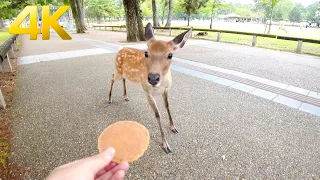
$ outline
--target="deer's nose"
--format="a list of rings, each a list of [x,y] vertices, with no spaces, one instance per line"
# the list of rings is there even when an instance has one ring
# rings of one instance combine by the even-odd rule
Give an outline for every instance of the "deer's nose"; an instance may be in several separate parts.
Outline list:
[[[148,81],[151,85],[155,85],[159,82],[160,78],[160,75],[159,74],[155,74],[149,73],[148,76]]]

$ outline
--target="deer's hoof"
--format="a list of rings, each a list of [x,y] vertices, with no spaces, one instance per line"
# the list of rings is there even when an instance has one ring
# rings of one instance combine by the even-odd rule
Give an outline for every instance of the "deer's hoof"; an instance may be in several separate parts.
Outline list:
[[[164,142],[163,143],[163,148],[162,146],[163,149],[167,154],[172,152],[170,147],[166,141]]]
[[[127,96],[124,100],[128,102],[129,100],[129,98]]]
[[[172,152],[170,148],[171,147],[165,147],[167,148],[163,147],[163,151],[164,150],[166,154],[168,154]]]
[[[107,104],[112,104],[112,100],[111,100],[107,102],[109,103]]]
[[[178,134],[178,133],[177,129],[171,129],[172,132],[176,134]]]
[[[170,126],[170,129],[173,133],[178,134],[178,130],[174,127],[176,126],[172,126],[171,128]]]

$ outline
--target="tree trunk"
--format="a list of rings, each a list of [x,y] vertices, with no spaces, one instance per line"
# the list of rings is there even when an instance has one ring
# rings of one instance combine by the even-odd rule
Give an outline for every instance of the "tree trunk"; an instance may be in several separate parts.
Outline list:
[[[189,26],[190,16],[190,14],[187,15],[188,25],[186,26]]]
[[[84,30],[87,30],[85,22],[85,9],[86,11],[85,6],[85,0],[81,0],[81,5],[80,9],[81,13],[79,14],[81,14],[81,18],[80,18],[82,26],[84,27]]]
[[[152,4],[153,18],[153,26],[157,27],[160,26],[159,21],[158,10],[156,0],[152,0]]]
[[[210,25],[210,29],[212,29],[213,18],[215,5],[213,4],[212,8],[211,17]]]
[[[163,7],[162,14],[162,26],[164,23],[164,15],[165,11],[164,8],[166,7]]]
[[[140,6],[138,1],[137,0],[136,7],[137,21],[138,25],[139,35],[140,41],[145,41],[144,30],[142,19],[142,11],[140,11]]]
[[[4,23],[2,18],[0,18],[0,29],[4,27]]]
[[[270,22],[268,32],[269,35],[271,31],[272,19],[273,13],[273,9],[272,7],[271,13]]]
[[[138,1],[136,0],[123,0],[124,7],[126,20],[127,39],[128,42],[139,42],[140,38],[139,34],[139,30],[137,20],[138,20],[137,15],[137,10],[136,12]]]
[[[79,0],[70,0],[70,5],[72,10],[72,14],[75,21],[77,34],[78,33],[85,33],[85,29],[82,24],[81,21],[81,11],[79,11],[80,7],[80,3]]]
[[[171,27],[172,16],[173,14],[173,7],[174,9],[173,5],[174,7],[173,0],[169,0],[169,10],[168,15],[167,22],[165,26],[166,27]]]

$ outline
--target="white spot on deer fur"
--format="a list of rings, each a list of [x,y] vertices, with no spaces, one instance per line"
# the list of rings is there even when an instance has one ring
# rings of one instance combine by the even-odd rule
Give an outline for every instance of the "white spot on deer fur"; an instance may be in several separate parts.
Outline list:
[[[132,69],[129,71],[134,72],[138,72],[140,70],[138,69]]]

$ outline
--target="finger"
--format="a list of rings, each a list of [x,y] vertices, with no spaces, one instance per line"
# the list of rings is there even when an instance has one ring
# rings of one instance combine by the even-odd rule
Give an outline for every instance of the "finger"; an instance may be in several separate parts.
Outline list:
[[[117,163],[113,162],[112,162],[104,168],[102,169],[96,174],[95,179],[99,177],[107,172],[114,167],[118,165]]]
[[[118,165],[114,167],[107,172],[109,172],[113,173],[113,174],[120,170],[127,171],[128,171],[129,167],[129,164],[126,162],[122,162],[124,163],[121,163]]]
[[[119,164],[115,163],[116,162],[111,162],[108,166],[103,169],[106,171],[106,172],[110,170]]]
[[[116,166],[107,172],[104,173],[104,174],[97,178],[97,180],[103,180],[111,178],[116,172],[117,174],[117,171],[124,171],[126,172],[129,168],[129,164],[127,162],[123,162],[125,163],[122,163]]]
[[[113,148],[108,148],[108,149],[101,153],[97,155],[87,158],[83,160],[81,160],[81,164],[83,164],[83,169],[88,169],[86,170],[93,174],[97,174],[98,172],[109,164],[113,158],[115,154],[115,149]]]
[[[112,176],[110,180],[123,180],[125,175],[125,171],[121,170],[118,171]]]
[[[113,174],[110,172],[107,173],[101,176],[97,179],[95,180],[120,180],[124,179],[125,173],[125,171],[121,170],[118,171],[114,174]]]

